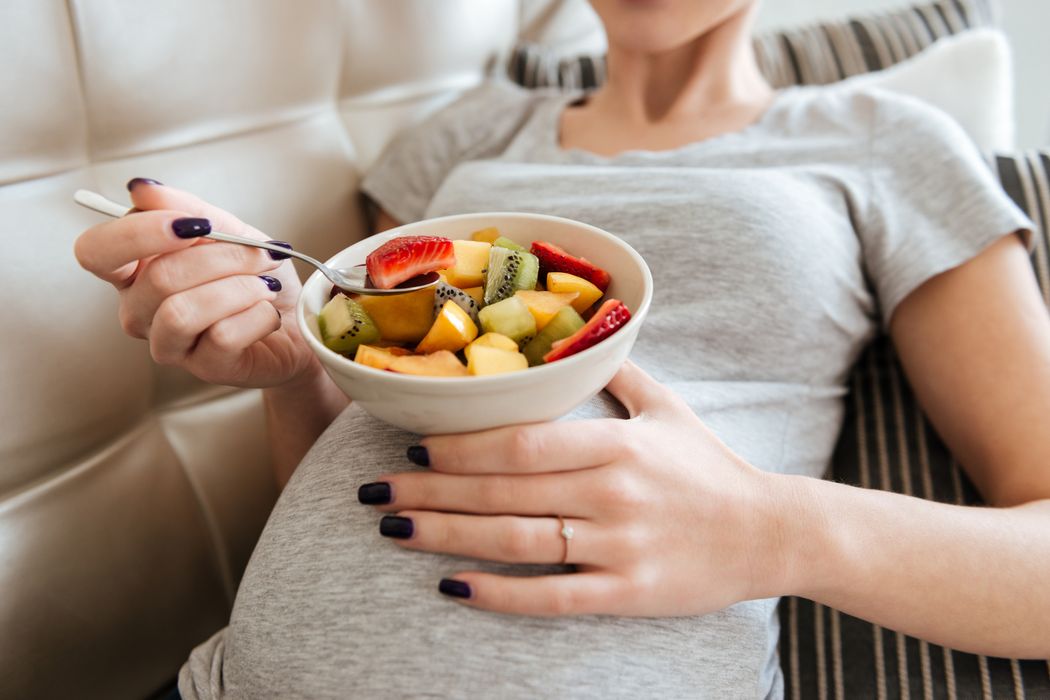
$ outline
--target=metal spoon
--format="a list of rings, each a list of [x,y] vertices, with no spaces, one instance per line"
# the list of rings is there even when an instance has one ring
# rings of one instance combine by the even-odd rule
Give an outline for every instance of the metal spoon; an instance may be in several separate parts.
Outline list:
[[[315,267],[336,286],[345,291],[367,295],[393,295],[416,291],[436,285],[441,280],[436,271],[412,278],[390,289],[380,289],[372,286],[364,264],[349,268],[333,269],[312,257],[285,247],[213,230],[202,237],[218,241],[259,248],[275,252],[301,260]],[[131,209],[90,190],[79,189],[74,194],[74,201],[87,208],[117,218],[125,216]]]

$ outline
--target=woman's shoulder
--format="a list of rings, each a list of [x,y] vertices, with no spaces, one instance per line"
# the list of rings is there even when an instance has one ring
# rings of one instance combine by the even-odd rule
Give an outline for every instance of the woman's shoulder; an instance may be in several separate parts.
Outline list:
[[[476,150],[504,141],[518,131],[537,107],[557,97],[557,91],[527,89],[504,80],[489,80],[469,90],[427,119],[423,125],[425,129],[442,131],[464,148]]]

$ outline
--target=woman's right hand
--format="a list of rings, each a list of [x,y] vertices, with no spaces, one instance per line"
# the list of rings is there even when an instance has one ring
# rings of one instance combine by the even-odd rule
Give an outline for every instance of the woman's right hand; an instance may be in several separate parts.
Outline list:
[[[294,306],[301,285],[290,261],[276,261],[264,250],[176,235],[176,230],[206,232],[202,226],[264,241],[269,238],[224,211],[182,191],[137,178],[129,183],[132,202],[139,212],[89,228],[76,241],[75,254],[82,267],[115,286],[120,295],[119,321],[127,335],[148,340],[153,359],[161,364],[180,366],[206,382],[236,386],[267,387],[283,384],[318,369],[318,362],[303,340],[294,319]]]

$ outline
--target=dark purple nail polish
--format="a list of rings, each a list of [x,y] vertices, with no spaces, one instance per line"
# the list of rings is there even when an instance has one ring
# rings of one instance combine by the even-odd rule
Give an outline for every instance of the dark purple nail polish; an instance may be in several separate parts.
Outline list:
[[[269,250],[267,252],[273,260],[284,260],[289,258],[289,255]],[[286,248],[290,250],[292,249],[292,244],[283,241],[273,240],[269,240],[268,243],[274,245]]]
[[[443,594],[452,597],[465,599],[469,599],[472,595],[471,587],[468,583],[454,579],[442,579],[439,583],[439,591]]]
[[[360,486],[358,492],[358,498],[360,503],[367,505],[383,505],[391,503],[393,497],[391,485],[386,482],[375,482]]]
[[[137,177],[128,181],[126,185],[128,191],[130,192],[137,186],[142,184],[162,186],[164,184],[154,179]]]
[[[380,534],[385,537],[390,537],[400,539],[408,539],[414,534],[414,527],[412,519],[399,516],[384,516],[380,522]]]
[[[419,466],[428,467],[430,463],[428,452],[424,446],[419,445],[415,445],[407,448],[406,454],[409,461]]]
[[[172,229],[176,236],[186,239],[204,236],[211,232],[211,225],[209,220],[205,218],[187,218],[178,218],[172,222]]]
[[[278,292],[282,290],[282,285],[280,281],[276,278],[271,276],[265,275],[260,275],[259,277],[267,286],[272,292]]]

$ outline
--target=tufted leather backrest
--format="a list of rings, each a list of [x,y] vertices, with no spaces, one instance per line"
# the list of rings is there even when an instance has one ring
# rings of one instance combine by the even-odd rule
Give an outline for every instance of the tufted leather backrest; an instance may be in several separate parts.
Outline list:
[[[71,204],[71,193],[82,186],[126,202],[125,181],[134,176],[152,177],[200,194],[273,235],[323,259],[364,235],[356,189],[361,172],[394,133],[483,79],[519,39],[556,41],[568,52],[601,48],[600,32],[582,0],[228,0],[108,0],[36,0],[3,4],[0,16],[0,232],[7,247],[0,282],[0,637],[0,697],[144,697],[172,677],[191,647],[225,623],[240,575],[276,495],[264,437],[258,392],[207,386],[181,372],[153,365],[145,344],[123,336],[117,321],[117,294],[81,270],[71,254],[74,238],[101,217]]]

